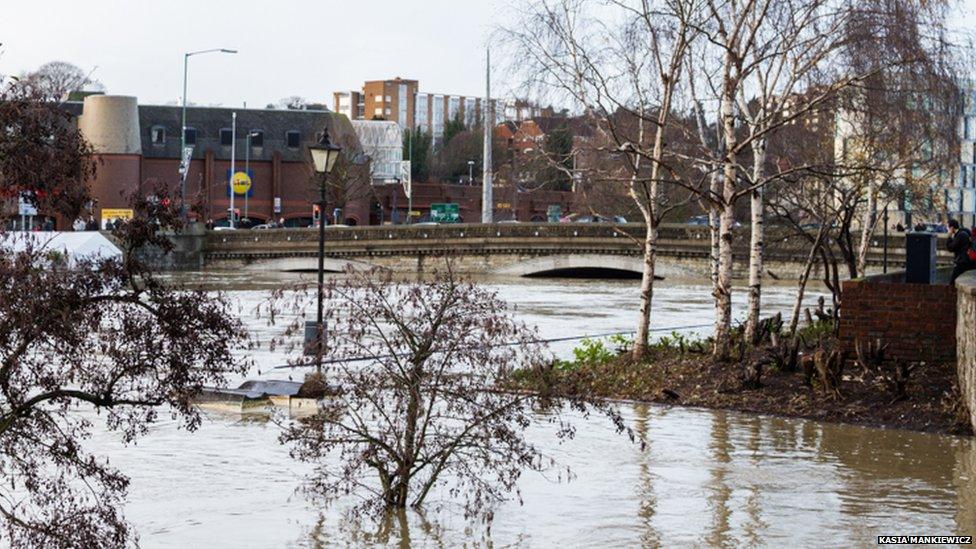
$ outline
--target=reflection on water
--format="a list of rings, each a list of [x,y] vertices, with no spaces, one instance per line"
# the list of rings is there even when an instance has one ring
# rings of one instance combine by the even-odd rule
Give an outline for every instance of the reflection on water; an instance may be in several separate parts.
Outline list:
[[[511,546],[520,547],[632,547],[783,545],[871,545],[878,534],[976,534],[976,443],[972,439],[863,428],[705,410],[637,405],[622,410],[638,438],[637,444],[615,433],[610,423],[601,417],[578,418],[577,438],[560,444],[552,435],[550,424],[542,418],[528,430],[529,439],[576,475],[572,482],[557,482],[551,477],[528,473],[520,481],[523,506],[514,501],[499,505],[490,524],[466,521],[455,507],[379,517],[349,516],[347,501],[327,507],[309,500],[297,490],[312,468],[291,459],[277,440],[280,428],[273,422],[211,413],[196,434],[187,434],[164,422],[134,446],[122,447],[114,435],[98,430],[89,444],[133,479],[126,514],[140,533],[142,547],[317,547],[379,545],[397,547]],[[627,330],[633,323],[637,289],[634,283],[536,282],[491,282],[504,298],[519,305],[518,314],[548,337],[595,331]],[[699,323],[712,312],[706,287],[666,283],[657,296],[655,327]],[[767,294],[768,310],[789,308],[789,291],[772,288]],[[255,354],[259,369],[286,362],[281,354],[260,348]],[[244,305],[256,303],[261,294],[250,286],[231,292]],[[271,330],[257,320],[248,321],[262,339]],[[555,350],[568,353],[571,342]]]

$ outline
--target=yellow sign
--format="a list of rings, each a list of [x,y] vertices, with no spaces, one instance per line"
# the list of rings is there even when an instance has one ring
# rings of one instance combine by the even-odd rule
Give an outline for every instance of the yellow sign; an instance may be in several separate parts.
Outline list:
[[[415,210],[410,212],[410,216],[413,217],[419,217],[421,216],[421,212]]]
[[[496,208],[499,209],[509,209],[511,208],[511,204],[502,202],[496,204]]]
[[[102,208],[101,213],[102,219],[118,219],[129,220],[134,217],[134,213],[132,209],[118,209]]]
[[[250,189],[252,184],[251,179],[246,172],[239,171],[234,174],[233,179],[233,189],[235,194],[242,195],[247,193]]]

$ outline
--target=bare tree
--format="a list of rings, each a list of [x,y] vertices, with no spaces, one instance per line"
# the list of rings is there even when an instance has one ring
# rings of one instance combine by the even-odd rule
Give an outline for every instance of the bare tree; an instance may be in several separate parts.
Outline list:
[[[279,109],[296,110],[306,110],[309,106],[309,101],[304,97],[292,95],[278,100],[278,101],[274,106]]]
[[[640,242],[644,257],[640,297],[641,304],[633,350],[634,358],[641,358],[647,350],[653,298],[654,276],[659,224],[675,205],[662,202],[661,186],[678,174],[667,158],[665,136],[672,121],[687,48],[694,35],[693,20],[697,15],[695,1],[612,1],[602,5],[582,0],[541,0],[526,6],[519,15],[519,25],[506,30],[525,80],[529,86],[571,101],[592,119],[601,135],[592,141],[602,152],[618,155],[620,169],[595,177],[625,186],[644,219],[646,231]]]
[[[62,61],[52,61],[42,65],[34,71],[22,74],[20,78],[20,84],[34,90],[48,100],[58,102],[66,100],[70,92],[83,91],[103,91],[104,88],[101,83],[91,77],[91,71],[87,72],[73,64]]]
[[[282,437],[297,458],[315,463],[317,468],[309,486],[312,492],[328,500],[351,492],[363,498],[363,508],[400,509],[409,506],[421,507],[445,486],[450,495],[462,499],[468,516],[490,514],[491,506],[514,488],[522,470],[542,470],[550,463],[523,435],[532,420],[533,406],[559,404],[544,397],[505,389],[517,369],[539,368],[546,358],[534,332],[507,315],[505,305],[491,292],[457,280],[449,273],[435,275],[431,282],[397,282],[390,273],[375,270],[329,281],[324,295],[328,303],[325,360],[331,365],[325,372],[333,396],[326,398],[317,414],[290,427]],[[560,436],[572,436],[573,427],[553,416]],[[610,413],[622,429],[618,414]]]

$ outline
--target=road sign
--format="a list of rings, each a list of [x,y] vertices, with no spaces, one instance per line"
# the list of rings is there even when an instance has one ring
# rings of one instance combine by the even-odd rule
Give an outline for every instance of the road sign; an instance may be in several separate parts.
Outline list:
[[[273,209],[274,213],[279,214],[281,213],[282,209],[281,201],[281,197],[275,196],[273,202]]]
[[[460,223],[459,203],[431,203],[430,219],[432,222],[443,223]]]
[[[498,202],[500,203],[496,203],[496,209],[508,209],[512,208],[510,203],[502,202]]]

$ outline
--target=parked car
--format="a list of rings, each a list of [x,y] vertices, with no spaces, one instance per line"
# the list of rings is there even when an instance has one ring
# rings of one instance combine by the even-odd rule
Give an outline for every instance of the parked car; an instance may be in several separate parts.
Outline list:
[[[580,214],[570,214],[560,219],[560,222],[567,223],[627,223],[626,219],[621,216],[612,216],[592,215],[588,214],[584,215]]]
[[[224,226],[215,226],[213,230],[216,231],[223,231],[236,230],[236,227]]]
[[[700,216],[695,216],[688,219],[685,224],[689,225],[700,226],[706,226],[710,223],[708,215],[698,215]],[[744,226],[738,221],[733,221],[733,227],[738,228]]]
[[[265,230],[270,229],[273,227],[269,224],[258,224],[260,225],[255,225],[251,227],[251,230]]]

